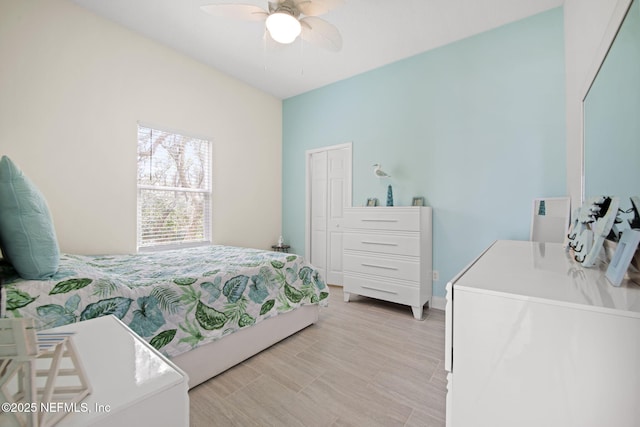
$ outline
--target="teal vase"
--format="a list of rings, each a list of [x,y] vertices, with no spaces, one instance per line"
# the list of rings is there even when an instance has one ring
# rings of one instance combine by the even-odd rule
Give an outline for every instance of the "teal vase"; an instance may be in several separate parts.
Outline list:
[[[392,186],[390,185],[388,185],[387,196],[387,200],[386,205],[388,206],[392,206],[394,205],[393,201],[393,197]]]

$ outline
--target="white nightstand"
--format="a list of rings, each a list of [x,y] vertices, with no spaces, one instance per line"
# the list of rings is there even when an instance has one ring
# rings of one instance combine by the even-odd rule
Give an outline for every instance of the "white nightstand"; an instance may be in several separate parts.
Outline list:
[[[83,405],[75,411],[71,411],[56,425],[60,427],[75,426],[122,426],[135,425],[139,427],[154,426],[176,427],[189,425],[188,377],[185,373],[138,336],[114,316],[106,316],[52,329],[50,331],[75,332],[73,338],[93,392],[82,401]]]

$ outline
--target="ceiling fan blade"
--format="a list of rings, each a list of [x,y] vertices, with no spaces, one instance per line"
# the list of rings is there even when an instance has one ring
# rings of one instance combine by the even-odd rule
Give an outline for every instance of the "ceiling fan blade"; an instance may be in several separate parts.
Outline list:
[[[247,21],[263,21],[269,15],[267,11],[258,6],[246,4],[213,4],[201,6],[201,10],[214,16]]]
[[[305,41],[335,52],[340,51],[342,47],[342,38],[339,31],[335,26],[324,20],[313,16],[310,16],[299,19],[302,27],[302,37]]]
[[[340,6],[344,3],[344,0],[294,0],[294,3],[300,12],[304,15],[309,16],[316,16],[321,15],[330,11]]]

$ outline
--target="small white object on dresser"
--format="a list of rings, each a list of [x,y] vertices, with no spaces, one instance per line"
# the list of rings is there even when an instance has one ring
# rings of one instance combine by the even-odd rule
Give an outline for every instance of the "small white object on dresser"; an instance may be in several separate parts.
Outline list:
[[[360,207],[344,209],[343,258],[343,281],[344,301],[348,303],[351,293],[411,306],[415,318],[421,321],[424,305],[432,300],[432,207]]]

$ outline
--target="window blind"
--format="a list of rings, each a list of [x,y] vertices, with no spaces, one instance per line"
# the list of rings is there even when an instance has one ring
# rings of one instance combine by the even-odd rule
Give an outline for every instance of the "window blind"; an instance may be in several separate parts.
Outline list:
[[[165,247],[210,242],[211,200],[211,141],[144,126],[138,125],[138,183],[137,242],[138,248]]]

